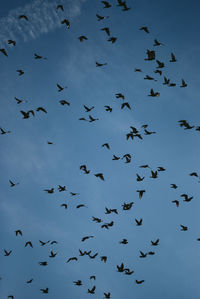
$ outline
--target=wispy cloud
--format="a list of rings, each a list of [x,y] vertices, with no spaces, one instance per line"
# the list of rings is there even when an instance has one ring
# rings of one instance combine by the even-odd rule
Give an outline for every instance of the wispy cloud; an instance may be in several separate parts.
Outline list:
[[[26,41],[37,38],[42,34],[47,33],[53,30],[62,26],[61,23],[62,18],[69,18],[70,21],[81,13],[81,4],[86,0],[61,0],[58,4],[63,4],[65,11],[56,11],[58,1],[52,0],[36,0],[28,4],[23,7],[19,7],[9,12],[7,16],[0,19],[0,46],[5,47],[8,39],[12,39],[18,42],[22,41]],[[25,20],[19,20],[18,16],[22,14],[27,16],[29,20],[28,22]]]

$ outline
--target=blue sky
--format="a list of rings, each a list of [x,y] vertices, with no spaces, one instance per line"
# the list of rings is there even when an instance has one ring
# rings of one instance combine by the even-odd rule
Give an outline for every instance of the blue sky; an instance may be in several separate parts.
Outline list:
[[[112,7],[105,10],[101,1],[78,0],[46,1],[10,1],[1,1],[0,20],[0,48],[7,50],[8,58],[0,52],[1,74],[1,92],[0,127],[11,132],[0,136],[1,201],[0,236],[1,243],[0,252],[0,287],[1,299],[13,295],[15,299],[36,298],[75,298],[104,297],[104,293],[111,292],[111,298],[164,299],[197,299],[199,294],[200,241],[199,198],[199,178],[188,175],[192,172],[199,174],[199,131],[180,128],[178,121],[184,119],[196,127],[200,125],[199,112],[199,60],[200,44],[198,40],[200,2],[196,1],[168,1],[146,0],[126,1],[130,11],[122,12],[116,1],[110,0]],[[147,49],[156,50],[156,59],[165,63],[162,76],[153,72],[157,66],[156,61],[145,61]],[[126,134],[130,132],[130,126],[136,127],[144,139],[126,140]],[[123,262],[126,268],[134,269],[134,274],[130,276],[117,272],[117,266]],[[121,109],[122,100],[115,97],[118,92],[124,94],[132,109]],[[95,259],[79,255],[79,249],[99,253]],[[117,40],[114,44],[109,43],[107,34],[100,29],[108,27]],[[113,155],[122,157],[126,153],[131,154],[131,162],[126,164],[124,160],[112,161]],[[159,173],[157,179],[151,179],[151,169],[155,171],[161,165],[167,170]],[[36,115],[24,120],[20,110],[27,111],[33,109]],[[147,252],[154,250],[156,254],[143,259],[139,258],[140,251]],[[164,76],[176,83],[176,87],[163,86]],[[81,116],[88,119],[89,114],[100,120],[94,122],[80,121]],[[39,241],[57,240],[58,244],[41,246]],[[185,192],[194,199],[187,203],[179,196]],[[105,207],[118,210],[118,214],[105,215]],[[122,210],[122,204],[134,202],[132,209],[127,211]],[[148,124],[147,130],[157,132],[151,135],[144,135],[143,124]],[[151,88],[160,93],[160,97],[148,97]],[[78,168],[84,163],[91,172],[87,175]],[[169,63],[171,51],[176,55],[177,63]],[[71,25],[69,30],[61,22],[65,18],[70,20]],[[111,221],[115,224],[107,230],[100,225]],[[20,14],[28,15],[29,22],[17,19]],[[104,173],[105,182],[95,177],[95,173]],[[48,59],[35,61],[34,52]],[[89,295],[86,291],[96,285],[95,295]],[[136,227],[135,219],[143,219],[143,226]],[[83,105],[96,107],[90,112],[86,113]],[[109,18],[98,22],[95,13]],[[16,41],[16,47],[6,44],[9,38]],[[83,34],[89,39],[81,43],[77,38]],[[157,47],[153,46],[155,38],[165,45]],[[146,177],[142,182],[136,182],[136,174]],[[70,106],[61,106],[59,100],[70,101]],[[182,78],[189,84],[186,88],[180,88]],[[58,185],[65,186],[67,191],[58,193]],[[92,221],[93,216],[103,219],[101,224]],[[81,243],[82,237],[90,235],[95,237]],[[150,33],[139,30],[140,26],[148,26]],[[64,5],[64,12],[55,10],[58,4]],[[49,258],[51,249],[58,254],[54,259]],[[44,189],[55,188],[54,194],[47,194]],[[147,190],[140,200],[137,190]],[[161,239],[157,248],[151,245],[157,238]],[[33,248],[23,247],[27,241],[33,242]],[[72,283],[80,279],[84,285],[78,287]],[[154,77],[157,81],[143,80],[146,75]],[[17,229],[22,229],[23,236],[14,236]],[[127,245],[118,244],[124,237],[129,241]],[[105,111],[104,104],[113,108],[112,113]],[[47,114],[35,110],[42,106],[47,110]],[[180,231],[180,224],[188,226],[188,231]],[[4,250],[13,250],[9,257],[4,256]],[[180,207],[176,207],[171,200],[180,200]],[[107,142],[111,145],[109,150],[100,146]],[[47,267],[39,266],[40,261],[48,261]],[[17,105],[15,97],[27,101]],[[18,69],[25,71],[23,77],[16,74]],[[108,64],[97,68],[95,61]],[[58,93],[57,83],[66,88]],[[9,180],[20,184],[10,188]],[[107,263],[102,262],[100,256],[108,256]],[[65,262],[71,257],[77,257],[78,261]],[[41,293],[47,286],[50,290],[47,295]],[[136,285],[136,280],[146,280],[142,285]],[[169,188],[172,183],[177,184],[177,189]],[[90,275],[96,275],[96,281],[90,280]],[[139,168],[146,163],[152,168]],[[88,207],[75,208],[82,203]],[[142,72],[135,72],[134,68],[141,68]],[[71,197],[70,192],[81,193]],[[67,202],[68,209],[60,207]],[[30,285],[25,282],[30,279],[34,279]],[[47,141],[55,143],[50,146]]]

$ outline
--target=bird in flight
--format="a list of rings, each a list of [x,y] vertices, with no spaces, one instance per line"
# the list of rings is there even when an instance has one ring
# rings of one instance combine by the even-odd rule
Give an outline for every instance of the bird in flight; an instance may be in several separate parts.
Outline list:
[[[34,58],[37,59],[42,59],[47,60],[47,58],[39,55],[35,53],[34,54]]]
[[[98,14],[96,14],[96,16],[98,21],[104,20],[110,17],[108,16],[101,16]]]
[[[111,37],[106,41],[113,43],[115,43],[117,39],[116,37]]]
[[[85,40],[87,40],[89,39],[85,36],[83,35],[77,38],[81,41],[79,42],[82,42]]]
[[[110,149],[110,147],[108,143],[104,143],[101,147],[107,147],[105,148]]]
[[[13,183],[13,181],[9,180],[11,188],[12,187],[13,187],[19,184],[20,183]]]
[[[103,174],[101,173],[96,173],[98,174],[93,174],[98,178],[99,178],[104,181],[105,180]]]
[[[187,231],[188,229],[188,227],[183,225],[179,225],[181,226],[181,231]]]
[[[3,55],[8,57],[8,55],[5,49],[3,48],[1,48],[0,51],[2,54],[5,54]]]
[[[17,71],[20,77],[21,76],[24,74],[24,71],[20,69],[18,70]]]
[[[103,9],[104,8],[110,8],[112,5],[107,1],[101,1],[104,5]]]
[[[73,281],[74,284],[78,286],[81,286],[82,285],[82,281],[80,280],[76,280],[78,281]]]
[[[71,28],[70,27],[70,23],[69,20],[65,19],[62,21],[61,20],[61,24],[65,24],[67,29]]]
[[[137,284],[141,284],[146,280],[142,280],[138,281],[140,280],[135,280]]]
[[[152,46],[159,46],[164,44],[160,43],[157,39],[154,39],[154,45]]]
[[[180,87],[182,88],[187,87],[187,84],[186,84],[184,79],[182,79],[182,85]]]
[[[137,190],[137,191],[139,194],[139,198],[141,199],[143,195],[146,191],[147,190]]]
[[[160,93],[158,92],[154,92],[153,87],[150,91],[150,94],[147,96],[155,97],[159,97],[160,95]]]
[[[33,248],[32,242],[30,241],[28,241],[25,243],[25,247],[29,246],[28,245],[32,248]]]
[[[101,67],[107,65],[107,63],[102,63],[96,62],[96,67]]]
[[[177,60],[174,54],[172,52],[171,54],[171,58],[170,62],[176,62]]]
[[[8,251],[4,249],[4,256],[9,256],[12,252],[12,250]]]
[[[90,289],[88,289],[88,293],[92,294],[96,294],[95,293],[96,286],[94,286]]]
[[[137,226],[141,226],[142,224],[143,219],[142,218],[139,220],[135,219],[136,223]]]
[[[40,289],[42,293],[47,294],[49,292],[49,288],[45,288],[47,289]]]
[[[23,236],[22,235],[22,231],[20,230],[16,230],[15,232],[16,236],[19,235]]]
[[[9,133],[11,133],[11,131],[6,131],[2,128],[0,128],[1,134],[3,135]]]
[[[19,14],[18,19],[25,19],[23,20],[29,21],[28,17],[25,15],[20,15]]]
[[[179,207],[179,201],[178,200],[174,200],[171,202],[176,204],[176,207]]]
[[[157,246],[159,243],[159,238],[155,241],[151,241],[151,245],[153,246]]]
[[[100,30],[105,31],[108,36],[110,36],[110,31],[109,27],[103,27],[105,28],[101,28]]]
[[[86,112],[90,112],[93,108],[94,110],[94,106],[90,107],[89,107],[85,105],[83,105],[86,111]]]
[[[146,32],[147,33],[149,33],[149,31],[148,27],[144,26],[142,26],[138,29],[141,30],[142,30]]]
[[[63,87],[59,84],[57,83],[58,92],[60,92],[64,90],[64,89],[68,87]]]
[[[59,9],[62,11],[64,11],[64,9],[63,5],[57,5],[56,9],[58,10]]]

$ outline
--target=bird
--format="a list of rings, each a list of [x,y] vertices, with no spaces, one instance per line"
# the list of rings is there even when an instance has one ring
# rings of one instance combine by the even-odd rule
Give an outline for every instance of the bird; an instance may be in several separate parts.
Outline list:
[[[9,46],[10,45],[16,46],[16,41],[11,39],[9,39],[8,42]]]
[[[174,54],[172,52],[171,54],[171,58],[170,62],[176,62],[177,60]]]
[[[78,259],[77,257],[72,257],[68,259],[67,262],[67,263],[74,260],[75,261],[79,260]]]
[[[155,171],[151,171],[151,177],[149,178],[154,178],[154,179],[158,177],[157,172],[158,171],[153,172]]]
[[[100,259],[101,257],[101,262],[102,260],[105,264],[107,261],[107,256],[101,256]]]
[[[0,51],[3,55],[4,53],[4,56],[8,57],[8,55],[5,49],[3,48],[1,48]]]
[[[23,20],[29,21],[28,17],[25,15],[20,15],[19,14],[18,19],[25,19]]]
[[[49,264],[45,261],[41,262],[39,262],[39,265],[43,266],[47,266]]]
[[[91,278],[89,279],[93,279],[96,280],[96,276],[94,275],[93,275],[89,277]]]
[[[92,221],[99,223],[103,222],[102,221],[101,219],[96,217],[92,216]]]
[[[182,79],[182,85],[180,87],[182,88],[187,87],[187,84],[186,84],[184,79]]]
[[[136,279],[137,280],[135,280],[137,284],[141,284],[146,280],[140,280],[140,281]]]
[[[5,131],[4,129],[0,128],[1,132],[1,135],[4,135],[8,133],[11,133],[11,131]]]
[[[4,256],[9,256],[12,252],[12,250],[8,251],[4,249]]]
[[[60,206],[65,208],[66,210],[68,207],[68,205],[63,203],[63,204],[60,205]]]
[[[145,75],[147,76],[143,78],[146,80],[152,80],[156,81],[154,78],[148,75]]]
[[[128,102],[125,102],[121,104],[121,108],[122,110],[125,106],[129,109],[131,109],[131,108]]]
[[[146,32],[147,33],[149,33],[149,31],[148,27],[144,26],[142,26],[138,29],[141,30],[142,30]]]
[[[143,219],[142,218],[139,220],[135,219],[136,223],[137,226],[141,226],[142,224]]]
[[[151,255],[155,255],[155,252],[151,251],[150,251],[146,254]]]
[[[160,166],[159,168],[158,166],[158,171],[165,171],[166,169],[165,168]]]
[[[14,296],[13,295],[9,295],[8,298],[14,299]]]
[[[64,90],[64,89],[68,87],[63,87],[59,84],[57,83],[58,92],[60,92]]]
[[[104,5],[103,9],[104,8],[110,8],[112,5],[107,1],[101,1]]]
[[[51,241],[50,243],[51,245],[55,244],[59,243],[58,242],[54,240],[55,241]]]
[[[197,172],[193,172],[188,175],[193,176],[198,177],[198,176]]]
[[[24,71],[20,69],[18,70],[17,71],[20,77],[21,76],[24,74]]]
[[[38,112],[41,111],[45,113],[47,113],[47,112],[43,107],[39,107],[35,110]]]
[[[124,203],[122,206],[123,210],[130,210],[132,207],[134,203],[135,202],[132,202],[128,203]]]
[[[179,207],[179,201],[178,200],[174,200],[171,202],[176,204],[176,207]]]
[[[94,238],[94,236],[86,236],[82,238],[81,241],[83,242],[88,239],[90,238]]]
[[[104,143],[101,147],[107,147],[105,148],[110,149],[110,147],[108,143]]]
[[[61,24],[65,24],[67,29],[71,28],[70,27],[70,21],[66,19],[65,18],[62,22],[61,20]]]
[[[35,116],[35,114],[33,110],[30,110],[26,112],[22,110],[20,111],[23,116],[24,116],[23,119],[28,119],[30,116],[29,117],[30,113],[34,116]]]
[[[98,21],[104,20],[110,17],[108,16],[101,16],[98,14],[96,14],[96,16]]]
[[[152,46],[159,46],[164,44],[160,43],[157,39],[154,39],[154,45]]]
[[[90,289],[88,289],[88,293],[92,294],[96,294],[95,293],[96,286],[94,286]],[[103,2],[105,2],[104,0]]]
[[[157,64],[158,64],[157,68],[163,68],[165,66],[164,63],[158,60],[156,60]]]
[[[114,154],[112,160],[119,160],[121,158],[119,157],[118,157],[115,155]]]
[[[47,289],[40,289],[42,293],[47,294],[49,292],[49,288],[45,288]]]
[[[113,43],[115,43],[117,39],[116,37],[111,37],[106,41]]]
[[[83,40],[88,40],[88,38],[86,36],[82,35],[83,36],[79,36],[78,38],[80,41],[81,42],[85,41]]]
[[[80,170],[82,170],[86,173],[84,174],[89,174],[90,172],[90,170],[87,170],[87,169],[86,165],[81,165],[80,168]]]
[[[59,185],[58,187],[58,191],[61,192],[66,191],[66,186],[63,186]]]
[[[50,242],[51,241],[44,242],[40,240],[39,241],[41,246],[44,246]]]
[[[87,208],[84,204],[80,204],[76,206],[77,209],[82,207],[86,207]]]
[[[149,165],[145,164],[147,165],[141,165],[140,168],[150,168]]]
[[[80,280],[76,280],[78,281],[73,281],[74,284],[78,286],[81,286],[82,285],[82,281]]]
[[[110,31],[109,27],[105,27],[100,29],[101,31],[105,31],[108,36],[110,36]]]
[[[80,193],[70,192],[70,195],[73,196],[80,195]]]
[[[189,197],[188,196],[187,194],[181,194],[180,196],[185,198],[184,201],[189,202],[193,199],[193,196]]]
[[[96,67],[101,67],[107,65],[107,63],[100,63],[96,61]]]
[[[152,50],[147,49],[146,53],[148,57],[144,59],[146,60],[144,61],[148,61],[155,60],[155,52],[156,51]]]
[[[187,231],[188,229],[188,227],[183,225],[179,225],[181,226],[181,231]]]
[[[120,272],[124,272],[124,264],[122,262],[120,266],[117,265],[117,271]]]
[[[127,11],[131,9],[131,7],[127,7],[126,2],[127,1],[123,1],[122,4],[123,8],[122,11]]]
[[[28,245],[32,248],[33,248],[32,242],[30,241],[28,241],[25,243],[25,247],[29,246]]]
[[[160,240],[159,241],[159,237],[156,241],[151,241],[151,245],[153,246],[157,246],[158,245]]]
[[[137,72],[142,72],[142,70],[138,68],[135,68],[134,71]]]
[[[17,104],[23,103],[24,102],[28,102],[24,100],[22,100],[20,99],[15,97],[15,99],[17,102]]]
[[[93,118],[90,114],[89,116],[89,120],[90,118],[89,122],[93,122],[99,120],[98,118]]]
[[[52,145],[55,143],[48,141],[47,140],[47,144]]]
[[[167,86],[171,87],[175,87],[176,85],[176,83],[171,83]]]
[[[64,11],[64,9],[63,5],[57,5],[56,9],[58,10],[59,9],[63,11]]]
[[[25,282],[28,284],[32,283],[33,279],[31,279]]]
[[[139,181],[143,181],[145,177],[140,177],[140,175],[136,173],[137,179],[135,180]]]
[[[19,184],[20,183],[13,183],[13,181],[9,180],[11,188],[12,187],[13,187]]]
[[[176,189],[178,188],[176,184],[171,184],[171,188]]]
[[[122,239],[124,240],[118,242],[121,244],[128,244],[128,243],[127,239]]]
[[[106,105],[103,107],[107,108],[105,110],[109,112],[112,112],[112,108],[110,106]]]
[[[125,275],[132,275],[134,272],[134,270],[130,271],[130,269],[125,269]]]
[[[103,181],[105,180],[103,174],[102,173],[93,174],[95,175],[95,176],[99,178]]]
[[[124,101],[125,97],[122,93],[117,93],[115,94],[116,98],[122,98]]]
[[[52,189],[44,189],[44,191],[50,194],[53,194],[54,192],[54,188],[50,188]]]
[[[161,76],[162,75],[162,71],[157,69],[153,72],[156,73],[157,73]]]
[[[104,294],[105,297],[103,297],[108,299],[112,297],[110,297],[110,292],[106,293],[104,293]]]
[[[170,79],[167,79],[164,75],[164,81],[163,85],[168,85],[170,81]]]
[[[53,258],[57,255],[57,252],[54,253],[52,249],[50,252],[50,256],[48,257]]]
[[[19,235],[23,236],[22,235],[22,231],[20,230],[16,230],[15,232],[16,236]]]
[[[147,96],[155,97],[159,97],[160,95],[160,93],[158,92],[154,92],[153,87],[150,91],[150,94]]]
[[[62,106],[66,105],[70,106],[70,103],[67,101],[65,100],[61,100],[59,101]]]
[[[143,195],[146,191],[147,190],[137,190],[138,193],[139,191],[139,198],[141,199]]]
[[[96,107],[93,106],[91,107],[87,107],[86,105],[83,105],[86,111],[87,112],[89,112]]]
[[[97,258],[95,257],[99,254],[97,253],[93,254],[95,255],[90,255],[89,253],[89,257],[92,259]]]
[[[143,258],[147,257],[147,253],[142,253],[144,252],[140,251],[140,256],[138,257]]]

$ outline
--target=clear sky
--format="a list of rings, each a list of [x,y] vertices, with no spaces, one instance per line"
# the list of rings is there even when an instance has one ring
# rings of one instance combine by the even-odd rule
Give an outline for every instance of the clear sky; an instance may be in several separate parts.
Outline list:
[[[104,293],[110,292],[110,298],[117,299],[196,299],[200,298],[199,274],[200,270],[200,239],[199,166],[200,133],[196,128],[200,125],[199,106],[199,60],[200,46],[199,37],[200,21],[199,16],[200,2],[196,0],[187,1],[127,0],[126,5],[132,9],[123,12],[117,1],[109,0],[111,8],[105,8],[100,0],[6,0],[0,0],[0,49],[4,49],[7,55],[0,51],[0,85],[1,93],[0,126],[5,134],[0,134],[0,188],[1,192],[0,211],[0,298],[6,298],[11,295],[16,299],[33,299],[46,297],[50,299],[105,298]],[[142,138],[125,139],[131,130],[130,125],[137,129]],[[122,264],[135,272],[131,275],[117,272],[117,266]],[[147,62],[147,49],[155,51],[156,59]],[[179,120],[185,120],[194,128],[186,130],[179,125]],[[91,251],[90,255],[99,254],[94,258],[79,255],[79,250]],[[104,27],[109,27],[111,37],[117,37],[115,43],[110,42]],[[29,114],[29,118],[24,120],[21,111],[33,110],[35,115]],[[155,179],[151,178],[151,170],[155,171],[164,166],[165,171],[158,171]],[[123,210],[122,204],[135,202],[130,210]],[[164,76],[177,86],[163,85]],[[118,213],[105,214],[105,208],[117,209]],[[152,88],[154,92],[160,92],[160,97],[148,97]],[[152,251],[156,254],[140,258],[140,251],[147,253]],[[125,158],[121,159],[126,153],[131,155],[131,162],[127,164]],[[142,125],[148,125],[147,130],[156,134],[146,135]],[[101,225],[114,221],[114,225],[107,229]],[[96,14],[110,17],[100,21],[97,20]],[[190,202],[184,201],[183,193],[193,198]],[[65,19],[69,20],[70,28],[60,23]],[[93,174],[103,173],[104,182]],[[85,174],[80,165],[85,165],[90,174]],[[140,200],[137,190],[146,190]],[[49,258],[51,250],[58,253],[54,258]],[[142,219],[142,225],[137,227],[135,219]],[[59,192],[58,185],[66,187],[66,191]],[[77,286],[72,282],[82,280],[82,286]],[[157,61],[164,62],[164,67],[159,69]],[[77,257],[77,261],[66,262],[70,257]],[[172,52],[178,61],[170,62]],[[101,223],[94,222],[92,217],[101,218]],[[183,78],[188,87],[180,88]],[[102,262],[100,256],[107,256],[107,263]],[[83,105],[94,108],[87,113]],[[145,75],[151,76],[155,80],[144,80]],[[60,100],[68,101],[70,105],[61,105]],[[43,190],[54,188],[53,195]],[[48,113],[35,110],[42,106]],[[98,120],[89,123],[89,115]],[[22,236],[14,234],[16,230],[22,230]],[[95,294],[87,293],[95,285]],[[159,46],[154,46],[155,39],[163,44]],[[185,225],[189,229],[183,232],[180,225]],[[106,111],[105,105],[112,107],[112,112]],[[86,36],[87,40],[79,41],[79,36]],[[131,106],[120,109],[123,102]],[[144,178],[141,182],[137,181],[137,174]],[[26,15],[28,20],[17,18],[21,15]],[[142,27],[147,27],[149,32],[138,30]],[[125,99],[115,97],[119,93],[123,94]],[[33,248],[24,245],[31,240]],[[127,239],[128,244],[119,244],[123,239]],[[63,5],[64,11],[56,8],[59,4]],[[8,40],[16,41],[16,45],[8,44]],[[59,93],[57,84],[65,88]],[[48,288],[48,294],[43,294],[41,290]],[[34,54],[40,55],[43,59],[35,59]],[[106,64],[96,68],[96,62]],[[109,142],[110,149],[101,146]],[[82,242],[84,236],[94,236]],[[4,250],[13,252],[6,257]],[[16,70],[21,70],[25,73],[20,76]],[[175,205],[174,200],[179,200],[179,208]],[[42,247],[39,241],[49,242]],[[96,275],[96,280],[89,279],[91,275]],[[177,184],[177,189],[171,188],[171,184]],[[113,155],[118,156],[120,160],[113,160]],[[17,184],[11,188],[10,180]],[[161,69],[162,75],[153,72]],[[157,247],[151,244],[158,239]],[[135,280],[145,281],[138,285]],[[48,266],[40,265],[45,260]],[[23,101],[18,104],[15,97]],[[82,203],[85,207],[75,208]],[[143,71],[135,72],[135,67]],[[148,164],[149,168],[139,167]],[[79,193],[73,196],[69,192]],[[66,210],[61,204],[67,204]],[[191,176],[194,171],[198,176]],[[58,244],[51,244],[55,239]],[[32,283],[26,284],[32,278]]]

